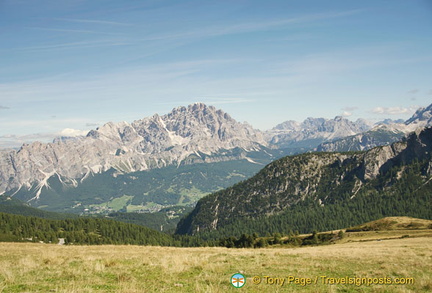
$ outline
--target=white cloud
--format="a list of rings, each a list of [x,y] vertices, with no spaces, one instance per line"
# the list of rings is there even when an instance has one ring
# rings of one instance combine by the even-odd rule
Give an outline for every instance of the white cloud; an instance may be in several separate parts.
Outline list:
[[[58,133],[61,136],[73,137],[80,136],[85,136],[88,132],[88,130],[79,130],[68,128],[66,128],[64,129]]]
[[[33,133],[35,134],[21,135],[23,136],[15,135],[4,135],[0,136],[0,148],[18,148],[22,146],[22,145],[26,143],[27,144],[31,143],[35,141],[45,142],[49,142],[52,141],[55,136],[54,134],[44,133]]]
[[[58,29],[52,28],[34,27],[29,27],[29,29],[47,31],[59,32],[68,33],[89,34],[93,34],[112,35],[120,35],[117,33],[113,33],[103,32],[91,30],[84,30],[66,29]]]
[[[128,26],[130,26],[133,24],[127,23],[118,22],[101,20],[86,19],[82,19],[64,18],[56,18],[55,20],[68,22],[85,23],[97,24],[106,25]]]
[[[79,130],[68,128],[66,128],[56,133],[48,133],[50,132],[42,133],[37,133],[22,135],[15,135],[9,134],[0,136],[0,148],[18,148],[25,144],[29,144],[33,142],[38,141],[44,143],[52,142],[54,138],[59,137],[72,137],[83,136],[87,135],[88,131],[86,130]]]
[[[352,116],[352,113],[347,111],[344,111],[342,114],[342,116],[347,117]]]
[[[356,111],[354,110],[358,110],[358,107],[354,106],[348,106],[341,109],[348,112]]]
[[[418,106],[410,106],[409,108],[401,107],[377,107],[372,110],[372,112],[376,114],[391,115],[411,114],[413,114],[418,108]]]
[[[125,46],[130,44],[122,41],[114,40],[96,40],[94,41],[84,41],[78,42],[60,43],[49,45],[38,46],[26,47],[16,49],[16,50],[29,51],[49,50],[70,49],[94,48],[96,47],[119,46]]]
[[[246,103],[252,102],[256,101],[252,99],[232,98],[212,98],[210,99],[202,99],[203,103],[211,105],[225,104],[229,104]]]

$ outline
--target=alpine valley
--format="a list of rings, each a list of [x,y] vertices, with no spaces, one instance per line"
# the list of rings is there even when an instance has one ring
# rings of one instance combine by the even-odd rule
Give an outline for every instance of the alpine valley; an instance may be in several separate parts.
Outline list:
[[[287,168],[274,174],[294,174],[291,170],[296,170],[296,184],[290,184],[292,178],[276,188],[288,198],[263,205],[256,210],[247,204],[247,211],[233,209],[230,213],[235,213],[234,218],[225,215],[231,207],[224,210],[219,200],[210,210],[203,210],[203,204],[216,196],[218,191],[250,178],[260,170],[259,176],[274,165],[270,165],[261,171],[266,165],[285,156],[314,151],[342,151],[365,150],[381,145],[388,145],[405,137],[408,133],[432,124],[432,106],[419,109],[413,117],[405,122],[386,121],[375,125],[362,119],[353,122],[342,117],[332,119],[308,118],[303,122],[287,121],[266,132],[254,129],[246,123],[239,123],[223,111],[201,103],[197,103],[184,107],[179,107],[162,116],[157,114],[134,122],[108,123],[90,132],[84,137],[60,137],[49,143],[36,142],[24,145],[18,150],[0,150],[0,192],[4,198],[14,198],[25,202],[29,205],[49,211],[64,212],[79,214],[109,214],[115,212],[139,212],[144,213],[165,211],[165,219],[179,216],[194,207],[198,200],[209,194],[180,226],[178,231],[189,233],[216,228],[231,223],[239,217],[276,214],[293,205],[314,197],[324,205],[337,200],[327,193],[333,188],[344,190],[343,197],[360,194],[374,180],[380,180],[379,171],[385,162],[381,159],[392,160],[402,151],[404,143],[388,146],[392,151],[381,152],[375,149],[368,153],[356,154],[309,154],[285,158],[272,164],[283,164]],[[203,213],[212,214],[216,211],[220,216],[208,217],[209,222],[199,222],[194,217]],[[266,183],[245,183],[245,189],[259,197],[260,191],[250,189]],[[247,202],[255,202],[255,198],[247,198]],[[344,183],[345,178],[350,178],[348,185]],[[274,198],[269,192],[264,197]],[[318,182],[325,182],[325,188]]]

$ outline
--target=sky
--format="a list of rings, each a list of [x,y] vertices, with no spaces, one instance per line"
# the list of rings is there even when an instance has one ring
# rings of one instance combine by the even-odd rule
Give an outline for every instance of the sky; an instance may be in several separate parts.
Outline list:
[[[287,120],[302,121],[308,117],[332,118],[341,115],[353,120],[360,118],[378,121],[388,118],[407,119],[419,108],[432,104],[432,0],[366,0],[360,1],[334,0],[330,1],[314,0],[228,0],[208,1],[204,0],[178,1],[152,0],[0,0],[0,147],[14,147],[37,140],[47,142],[59,135],[80,135],[107,122],[134,121],[157,113],[163,115],[178,107],[200,102],[222,109],[239,122],[246,121],[256,129],[267,130]]]

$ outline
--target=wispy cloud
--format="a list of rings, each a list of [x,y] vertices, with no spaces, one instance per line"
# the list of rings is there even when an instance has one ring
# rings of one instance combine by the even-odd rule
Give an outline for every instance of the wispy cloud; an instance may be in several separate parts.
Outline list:
[[[88,130],[79,130],[70,128],[66,128],[62,130],[56,135],[70,137],[85,136],[88,132]]]
[[[0,110],[6,110],[11,108],[4,106],[0,106]]]
[[[190,31],[167,34],[150,35],[142,40],[159,40],[193,38],[211,37],[216,36],[228,35],[251,32],[261,31],[293,24],[297,24],[313,22],[340,17],[353,15],[365,11],[363,10],[349,10],[349,11],[330,13],[313,14],[300,17],[296,17],[284,19],[241,23],[226,25],[212,26]]]
[[[389,115],[393,115],[410,114],[414,113],[419,107],[420,106],[412,106],[408,107],[377,107],[372,110],[373,114]]]
[[[87,41],[77,42],[61,43],[48,45],[36,46],[21,48],[15,49],[18,50],[26,51],[51,50],[66,49],[89,48],[99,47],[116,46],[124,46],[129,45],[131,44],[126,42],[115,40],[100,40],[96,41]]]
[[[66,128],[58,132],[46,133],[36,133],[24,135],[0,135],[0,148],[18,148],[24,144],[28,144],[37,141],[45,143],[53,141],[56,137],[73,137],[84,136],[89,132],[86,130],[79,130],[68,128]]]
[[[65,18],[55,18],[55,20],[60,21],[70,22],[81,23],[89,23],[94,24],[109,25],[126,26],[130,26],[134,24],[119,22],[102,20],[88,19],[83,19]]]
[[[357,108],[359,107],[353,106],[348,106],[341,109],[344,111],[351,112],[359,109]]]
[[[96,127],[100,125],[101,124],[95,123],[86,123],[85,126],[88,127]]]
[[[29,27],[29,29],[39,30],[46,31],[61,32],[72,33],[87,34],[91,34],[110,35],[121,35],[120,33],[104,32],[97,31],[91,30],[84,30],[66,29],[59,29],[51,28],[33,27]]]
[[[212,105],[232,104],[247,103],[253,102],[256,101],[252,99],[236,98],[201,98],[200,101],[207,104]]]

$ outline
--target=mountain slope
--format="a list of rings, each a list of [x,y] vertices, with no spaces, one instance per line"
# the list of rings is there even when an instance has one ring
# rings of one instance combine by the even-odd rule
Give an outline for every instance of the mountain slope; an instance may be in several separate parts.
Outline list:
[[[33,207],[37,207],[52,211],[82,214],[106,214],[117,211],[128,212],[156,212],[163,208],[178,205],[193,206],[197,200],[207,194],[230,186],[253,175],[263,167],[264,163],[252,163],[245,159],[241,160],[191,165],[169,166],[158,169],[128,173],[120,173],[114,168],[100,174],[89,174],[85,180],[76,181],[76,185],[65,185],[66,178],[55,176],[48,179],[45,186],[41,189],[41,195],[37,200],[32,200],[39,187],[34,183],[29,191],[25,188],[8,191],[4,194],[30,203]],[[250,155],[256,162],[262,161],[250,154]]]
[[[343,223],[347,226],[353,225],[362,218],[367,218],[368,209],[378,216],[387,206],[400,213],[404,213],[404,204],[406,213],[414,212],[427,213],[421,217],[431,218],[432,164],[431,160],[432,142],[432,127],[414,133],[405,140],[392,145],[375,148],[367,152],[357,153],[313,153],[283,158],[268,165],[255,176],[230,188],[215,193],[200,200],[194,210],[178,224],[177,234],[194,234],[217,230],[221,231],[230,227],[230,234],[238,227],[245,226],[246,231],[255,225],[255,229],[263,224],[266,219],[282,223],[297,221],[303,217],[303,223],[297,223],[297,228],[306,229],[311,222],[304,218],[308,210],[317,217],[313,222],[321,225],[323,219],[320,215],[335,223],[345,213],[346,221],[353,220],[351,213],[346,214],[349,209],[359,210],[358,218],[352,223]],[[416,194],[418,198],[411,198],[411,194]],[[285,214],[283,222],[279,216]],[[390,209],[385,212],[391,213]]]
[[[411,125],[415,124],[418,127],[424,127],[430,125],[432,125],[432,104],[427,107],[422,107],[418,109],[412,117],[405,122],[406,125]]]
[[[72,214],[64,214],[46,211],[28,206],[28,205],[14,198],[6,197],[0,197],[0,213],[7,213],[16,215],[31,216],[40,218],[56,220],[63,219],[73,218],[77,218],[79,216]]]

